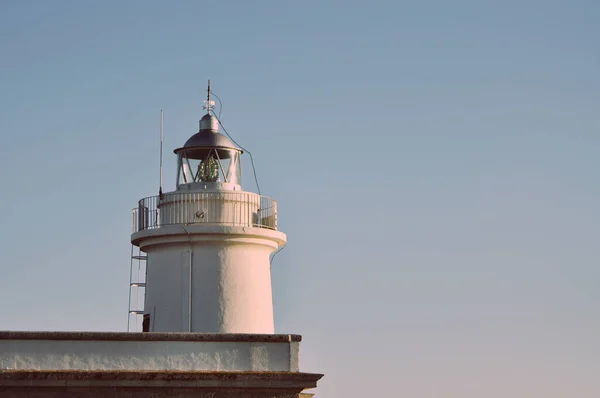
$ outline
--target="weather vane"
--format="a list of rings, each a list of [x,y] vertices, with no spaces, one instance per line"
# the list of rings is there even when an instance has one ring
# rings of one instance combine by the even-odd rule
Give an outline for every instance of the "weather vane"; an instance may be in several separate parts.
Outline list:
[[[215,105],[215,102],[210,99],[210,80],[208,80],[207,99],[203,101],[204,105],[203,104],[203,109],[210,113],[210,111],[214,109]]]

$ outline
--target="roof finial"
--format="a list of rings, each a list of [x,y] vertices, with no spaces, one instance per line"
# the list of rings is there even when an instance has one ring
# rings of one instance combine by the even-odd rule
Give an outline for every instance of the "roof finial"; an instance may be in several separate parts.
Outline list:
[[[207,100],[202,101],[204,102],[204,104],[203,109],[207,110],[207,111],[209,115],[212,109],[213,111],[215,104],[215,102],[210,99],[210,78],[208,81],[207,96]]]

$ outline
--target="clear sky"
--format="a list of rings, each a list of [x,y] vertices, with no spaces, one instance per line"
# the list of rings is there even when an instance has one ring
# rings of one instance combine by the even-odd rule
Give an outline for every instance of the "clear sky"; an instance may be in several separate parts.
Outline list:
[[[303,334],[302,369],[323,374],[318,397],[547,398],[600,397],[600,110],[600,1],[493,1],[160,1],[150,0],[58,1],[4,0],[0,2],[0,272],[0,330],[126,330],[131,211],[140,198],[158,193],[158,140],[160,109],[165,111],[165,189],[175,188],[175,159],[172,151],[196,131],[208,77],[224,103],[221,121],[236,140],[253,152],[262,193],[278,200],[280,228],[288,234],[288,245],[274,260],[273,277],[277,332]],[[256,190],[247,158],[244,164],[244,189]]]

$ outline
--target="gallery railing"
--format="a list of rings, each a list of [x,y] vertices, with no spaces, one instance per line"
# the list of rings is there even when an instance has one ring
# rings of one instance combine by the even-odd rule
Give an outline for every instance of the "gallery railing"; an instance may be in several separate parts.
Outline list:
[[[256,227],[277,230],[277,202],[271,198],[248,192],[192,192],[188,193],[166,193],[161,196],[153,196],[142,199],[138,202],[138,207],[133,209],[133,228],[134,232],[170,225],[208,224],[233,226]]]

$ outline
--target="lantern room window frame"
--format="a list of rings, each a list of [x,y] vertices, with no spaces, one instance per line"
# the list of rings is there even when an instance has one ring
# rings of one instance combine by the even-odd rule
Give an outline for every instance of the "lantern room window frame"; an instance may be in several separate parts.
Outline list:
[[[241,157],[242,151],[236,148],[218,147],[194,147],[190,148],[181,149],[177,151],[177,185],[206,182],[210,182],[229,183],[237,185],[241,185]],[[208,165],[211,158],[215,160],[217,165],[217,176],[215,180],[208,179],[205,174],[203,179],[200,171],[203,165]],[[202,152],[202,156],[197,155]]]

